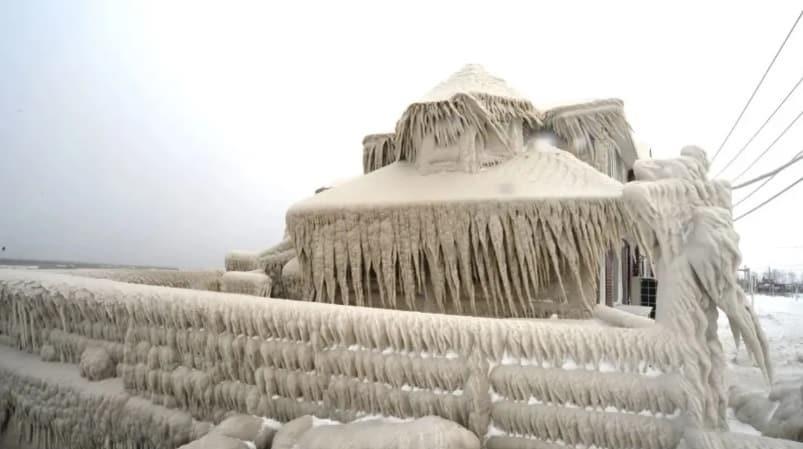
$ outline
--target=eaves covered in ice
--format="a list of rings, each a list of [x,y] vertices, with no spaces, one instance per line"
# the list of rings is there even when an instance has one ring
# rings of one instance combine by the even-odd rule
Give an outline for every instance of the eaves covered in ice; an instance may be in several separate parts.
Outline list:
[[[620,240],[626,227],[621,209],[621,184],[555,147],[522,152],[506,162],[476,173],[448,172],[422,176],[410,162],[397,162],[296,204],[288,211],[287,220],[296,248],[309,300],[416,310],[425,310],[498,316],[548,316],[555,312],[566,317],[588,317],[591,311],[599,260],[605,250]]]

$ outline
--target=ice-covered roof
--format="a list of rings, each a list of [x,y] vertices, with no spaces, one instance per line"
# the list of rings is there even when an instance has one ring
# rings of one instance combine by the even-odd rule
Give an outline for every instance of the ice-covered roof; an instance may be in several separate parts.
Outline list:
[[[395,136],[397,146],[396,150],[402,160],[415,161],[417,153],[417,144],[427,135],[433,135],[437,146],[447,146],[453,144],[468,130],[474,130],[482,135],[503,123],[519,121],[529,129],[541,128],[542,123],[540,115],[531,102],[509,87],[505,81],[488,73],[480,65],[468,65],[438,85],[420,100],[411,104],[397,122]]]
[[[570,146],[566,149],[584,160],[591,161],[596,160],[598,169],[606,171],[608,164],[607,157],[597,153],[615,151],[617,156],[623,161],[625,168],[630,168],[638,157],[632,138],[632,130],[626,119],[622,99],[610,98],[582,103],[560,106],[547,110],[544,114],[545,125]]]
[[[544,112],[546,120],[559,116],[573,115],[578,114],[588,114],[600,111],[622,111],[624,105],[622,100],[615,98],[609,98],[605,99],[598,99],[579,102],[565,103],[552,106]]]
[[[318,209],[363,208],[382,206],[426,204],[441,202],[466,202],[555,199],[568,201],[579,198],[598,199],[620,197],[622,185],[566,152],[543,144],[539,148],[530,150],[508,161],[473,174],[461,172],[445,172],[427,175],[420,174],[412,164],[403,161],[395,163],[337,186],[294,205],[288,213]]]

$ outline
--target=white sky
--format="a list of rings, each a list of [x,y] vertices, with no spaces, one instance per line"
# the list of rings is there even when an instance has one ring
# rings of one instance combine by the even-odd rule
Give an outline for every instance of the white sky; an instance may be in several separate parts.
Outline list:
[[[802,6],[798,1],[754,2],[431,2],[197,2],[193,1],[65,2],[53,1],[0,3],[0,244],[8,247],[4,256],[196,267],[218,267],[229,249],[263,249],[281,238],[286,207],[323,185],[361,173],[361,141],[364,134],[390,131],[406,106],[467,62],[480,63],[542,107],[554,103],[615,96],[625,100],[626,113],[639,139],[651,145],[655,157],[675,157],[684,144],[697,144],[714,153]],[[758,268],[768,265],[803,271],[803,184],[738,224],[746,263]],[[801,24],[714,168],[715,173],[753,132],[803,73],[803,28]],[[803,87],[726,175],[735,175],[776,136],[803,107]],[[800,122],[747,176],[772,168],[803,149],[803,126]],[[803,174],[803,165],[779,176],[746,204],[756,204]]]

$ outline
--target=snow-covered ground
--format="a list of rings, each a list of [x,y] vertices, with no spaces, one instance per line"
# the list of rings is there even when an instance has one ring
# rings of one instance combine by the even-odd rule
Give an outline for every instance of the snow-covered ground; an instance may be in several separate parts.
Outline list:
[[[803,294],[797,298],[789,297],[755,295],[754,300],[754,309],[767,336],[774,370],[774,383],[800,381],[803,376]],[[720,338],[724,348],[729,367],[727,374],[728,385],[738,385],[748,389],[768,393],[769,389],[759,369],[755,367],[743,344],[737,353],[733,338],[729,328],[727,318],[721,312],[718,324]],[[758,433],[754,428],[735,419],[733,412],[729,410],[731,430],[746,433]]]

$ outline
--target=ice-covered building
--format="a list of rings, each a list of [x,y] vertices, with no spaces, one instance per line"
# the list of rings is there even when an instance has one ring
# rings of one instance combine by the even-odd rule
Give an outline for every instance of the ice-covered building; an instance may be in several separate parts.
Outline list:
[[[369,173],[292,206],[287,215],[288,228],[294,239],[300,269],[306,282],[305,298],[319,301],[403,309],[491,316],[588,317],[597,298],[597,279],[604,249],[618,245],[625,231],[620,206],[622,184],[566,152],[544,144],[536,145],[532,138],[544,127],[538,111],[503,81],[472,65],[458,72],[406,110],[397,124],[395,134],[366,136],[363,163]]]
[[[545,258],[531,259],[528,251],[515,245],[522,242],[548,242],[541,236],[562,238],[533,226],[523,241],[522,225],[502,224],[499,236],[505,265],[493,275],[500,276],[497,296],[492,279],[483,279],[487,270],[471,256],[482,256],[470,241],[465,243],[467,262],[450,261],[448,252],[429,252],[438,259],[428,260],[424,270],[412,265],[414,276],[406,274],[409,258],[418,263],[420,256],[407,254],[397,245],[394,253],[372,263],[363,274],[340,273],[352,279],[352,287],[327,281],[338,276],[320,275],[312,287],[314,298],[340,293],[344,300],[356,293],[362,301],[362,291],[353,281],[366,277],[378,284],[380,296],[387,292],[395,299],[395,272],[400,271],[399,289],[410,307],[427,284],[417,277],[428,276],[427,270],[435,270],[436,282],[449,282],[450,263],[471,268],[457,269],[451,283],[428,294],[440,304],[441,290],[469,293],[474,302],[474,284],[479,285],[485,298],[495,302],[508,293],[516,298],[518,310],[526,309],[521,300],[531,303],[542,313],[566,309],[558,304],[564,296],[542,284],[572,286],[576,274],[550,269],[551,259],[572,258],[585,245],[602,254],[583,267],[581,292],[588,301],[607,303],[640,303],[640,291],[631,295],[633,283],[638,288],[645,263],[637,258],[642,255],[622,241],[610,240],[623,231],[614,220],[602,227],[603,233],[584,233],[586,218],[570,213],[577,210],[596,214],[587,207],[591,198],[595,208],[607,203],[606,213],[614,213],[621,185],[632,179],[632,166],[639,157],[620,99],[609,99],[559,106],[542,113],[502,80],[485,72],[480,66],[468,65],[435,88],[422,99],[409,106],[397,124],[395,133],[367,135],[363,142],[363,165],[365,174],[389,165],[396,167],[357,180],[340,190],[302,202],[291,210],[287,219],[297,223],[300,213],[313,221],[330,214],[324,211],[345,203],[359,203],[364,214],[367,209],[399,212],[420,206],[464,210],[462,228],[475,233],[484,221],[476,222],[477,214],[507,219],[507,213],[499,214],[499,210],[466,207],[474,195],[503,209],[505,204],[524,203],[550,217],[542,223],[559,224],[574,233]],[[327,237],[305,233],[304,247],[310,280],[328,268],[313,266],[312,248]],[[391,277],[384,281],[379,268],[383,262],[399,265],[399,270],[384,268]],[[546,140],[565,152],[544,151]],[[526,270],[546,270],[548,278],[539,278]],[[550,215],[550,210],[566,208],[563,215]],[[415,277],[417,288],[404,284]],[[505,230],[517,241],[506,241]],[[557,159],[562,171],[555,171]],[[336,240],[346,237],[332,234]],[[504,314],[514,312],[509,306]],[[392,230],[401,229],[396,222]]]

